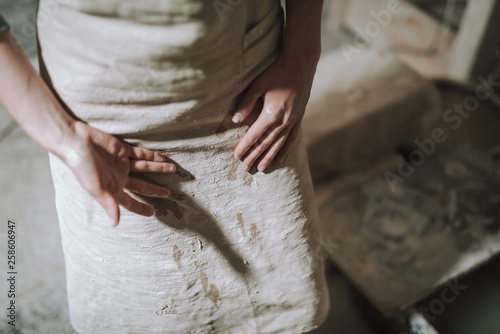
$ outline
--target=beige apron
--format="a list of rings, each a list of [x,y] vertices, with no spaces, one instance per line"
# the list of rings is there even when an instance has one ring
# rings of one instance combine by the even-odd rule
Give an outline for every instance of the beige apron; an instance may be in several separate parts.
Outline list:
[[[130,143],[162,152],[177,165],[177,172],[172,175],[145,174],[145,178],[168,187],[173,192],[170,199],[139,198],[155,206],[155,217],[142,217],[122,209],[120,226],[111,228],[105,211],[80,185],[69,169],[52,154],[50,159],[65,260],[71,324],[80,333],[303,333],[322,323],[328,313],[329,303],[320,248],[319,219],[301,131],[283,164],[272,163],[265,172],[257,172],[255,166],[247,173],[240,169],[240,162],[233,158],[234,148],[258,115],[258,110],[242,124],[232,124],[231,118],[235,104],[246,87],[278,57],[283,37],[284,13],[278,0],[93,0],[41,0],[38,17],[41,69],[44,78],[75,116]],[[41,21],[41,14],[52,13],[49,19]]]

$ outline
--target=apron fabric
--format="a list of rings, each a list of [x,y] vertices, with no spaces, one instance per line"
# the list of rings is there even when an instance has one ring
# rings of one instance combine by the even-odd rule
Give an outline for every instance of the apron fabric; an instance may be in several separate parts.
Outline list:
[[[104,210],[80,185],[68,167],[53,155],[49,154],[66,268],[68,298],[71,324],[79,333],[306,333],[326,320],[329,304],[323,261],[318,254],[321,239],[318,213],[305,149],[300,132],[292,148],[282,164],[273,161],[264,172],[258,172],[255,165],[245,173],[233,155],[236,145],[259,114],[258,108],[242,124],[232,124],[231,119],[235,105],[251,82],[277,59],[282,45],[284,29],[284,13],[279,0],[226,1],[180,0],[63,0],[41,0],[38,12],[38,34],[41,75],[70,113],[94,127],[114,135],[131,144],[161,152],[178,167],[175,174],[144,173],[139,176],[171,189],[171,198],[157,199],[133,194],[136,198],[155,207],[154,217],[139,216],[121,208],[121,223],[113,229]],[[51,18],[42,21],[41,14]]]

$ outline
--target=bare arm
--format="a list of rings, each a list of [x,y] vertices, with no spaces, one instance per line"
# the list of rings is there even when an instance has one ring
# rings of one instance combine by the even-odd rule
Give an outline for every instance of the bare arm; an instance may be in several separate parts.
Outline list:
[[[0,33],[0,102],[30,137],[47,150],[55,154],[61,159],[66,160],[62,147],[71,145],[73,137],[75,121],[65,112],[22,50],[8,30]]]
[[[8,30],[3,30],[0,34],[0,102],[29,136],[45,149],[57,156],[70,167],[80,183],[103,207],[111,218],[113,227],[118,224],[120,215],[118,205],[138,214],[148,216],[154,215],[154,211],[151,207],[134,199],[124,192],[124,188],[147,196],[167,197],[171,194],[166,188],[143,181],[137,178],[129,177],[129,172],[152,172],[171,173],[175,172],[175,165],[165,162],[164,156],[149,150],[131,146],[111,135],[90,127],[85,123],[74,119],[65,111],[44,81],[39,75]]]
[[[290,59],[301,60],[308,63],[309,66],[316,66],[321,52],[321,20],[323,0],[286,0],[286,21],[285,40],[283,53]]]
[[[258,99],[262,97],[264,101],[263,111],[235,148],[235,158],[243,159],[242,167],[246,170],[252,166],[259,157],[258,168],[263,172],[275,157],[278,162],[282,162],[296,139],[309,97],[317,64],[321,51],[321,17],[323,0],[286,0],[286,6],[287,20],[286,24],[284,48],[278,60],[265,71],[253,82],[236,108],[236,114],[232,121],[239,123],[246,119],[253,109]]]

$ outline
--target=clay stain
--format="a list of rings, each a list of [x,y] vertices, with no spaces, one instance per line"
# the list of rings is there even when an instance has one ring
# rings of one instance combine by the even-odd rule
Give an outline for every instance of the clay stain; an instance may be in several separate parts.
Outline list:
[[[244,221],[241,212],[237,212],[238,225],[241,231],[243,237],[246,238],[247,236],[247,234],[244,225]],[[252,223],[249,230],[250,234],[252,238],[256,238],[259,236],[260,232],[260,231],[255,223]]]
[[[253,177],[248,173],[246,171],[243,177],[243,185],[248,186],[250,186],[253,180]]]
[[[237,174],[239,163],[237,160],[233,160],[235,161],[228,163],[229,171],[227,175],[227,179],[230,181],[235,181],[237,177]]]
[[[173,257],[177,265],[178,269],[180,269],[182,268],[181,259],[182,252],[178,246],[176,245],[174,245],[173,248]]]
[[[246,172],[241,169],[241,165],[240,161],[235,159],[233,155],[232,154],[230,158],[226,160],[227,164],[226,168],[230,168],[229,169],[227,176],[227,180],[232,181],[234,181],[238,179],[239,173],[243,173],[241,177],[243,182],[243,185],[248,186],[250,186],[253,180],[252,176],[248,171]]]
[[[258,229],[256,224],[254,223],[252,223],[250,229],[250,233],[253,238],[256,238],[260,233],[259,229]]]
[[[214,304],[217,308],[219,308],[218,304],[217,304],[220,299],[220,294],[218,289],[215,284],[211,283],[210,282],[210,286],[208,282],[208,277],[204,271],[203,270],[200,274],[200,278],[202,283],[202,286],[205,292],[205,297],[208,297]]]
[[[247,236],[244,226],[244,222],[242,216],[243,215],[239,212],[237,212],[237,214],[238,224],[241,231],[243,237],[246,238]]]
[[[205,295],[212,301],[216,307],[220,307],[217,304],[220,298],[220,295],[218,290],[216,286],[212,283],[210,284],[210,288],[207,294]]]

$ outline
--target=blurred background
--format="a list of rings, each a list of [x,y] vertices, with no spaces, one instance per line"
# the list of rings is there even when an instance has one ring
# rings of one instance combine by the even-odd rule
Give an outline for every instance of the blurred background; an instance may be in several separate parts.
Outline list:
[[[322,54],[302,127],[322,222],[323,236],[318,242],[316,255],[327,263],[331,309],[329,318],[313,334],[376,334],[380,333],[413,334],[499,334],[500,329],[500,216],[500,22],[500,0],[325,0],[322,25]],[[47,153],[29,138],[0,107],[0,153],[1,159],[0,244],[7,245],[7,219],[16,221],[18,270],[16,328],[1,321],[0,333],[75,333],[69,324],[65,286],[64,264]],[[37,69],[35,16],[37,0],[0,0],[0,12],[12,26],[11,31]],[[39,14],[39,25],[57,14],[58,1]],[[7,300],[7,282],[1,279],[0,300]],[[8,272],[6,260],[1,260],[0,271]]]

